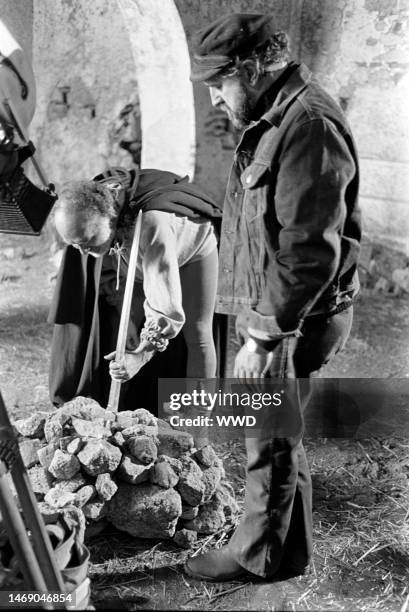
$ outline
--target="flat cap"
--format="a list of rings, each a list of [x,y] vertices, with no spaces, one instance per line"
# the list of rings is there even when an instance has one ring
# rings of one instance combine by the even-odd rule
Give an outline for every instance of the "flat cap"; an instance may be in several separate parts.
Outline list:
[[[273,36],[276,31],[275,24],[271,15],[242,13],[235,13],[222,17],[215,21],[206,28],[199,31],[195,39],[193,51],[192,67],[190,79],[194,81],[205,81],[211,78],[234,62],[237,57],[245,57]]]

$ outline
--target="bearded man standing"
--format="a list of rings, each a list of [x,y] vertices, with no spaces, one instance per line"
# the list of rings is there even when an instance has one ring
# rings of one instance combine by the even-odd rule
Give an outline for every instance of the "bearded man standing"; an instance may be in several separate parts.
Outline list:
[[[357,264],[361,234],[358,204],[358,157],[350,129],[340,107],[318,84],[307,67],[290,61],[287,35],[276,27],[274,17],[260,14],[231,14],[219,19],[197,34],[190,80],[204,82],[209,88],[213,106],[223,109],[235,126],[243,131],[235,153],[227,187],[223,212],[217,311],[237,316],[236,325],[242,346],[236,357],[234,376],[247,385],[260,378],[279,379],[292,398],[288,414],[272,409],[257,436],[247,438],[247,476],[244,514],[228,545],[187,560],[185,570],[190,576],[206,580],[230,580],[244,575],[264,577],[302,574],[311,558],[312,544],[311,477],[302,443],[303,423],[302,414],[309,395],[307,379],[343,347],[351,330],[353,298],[358,292]]]

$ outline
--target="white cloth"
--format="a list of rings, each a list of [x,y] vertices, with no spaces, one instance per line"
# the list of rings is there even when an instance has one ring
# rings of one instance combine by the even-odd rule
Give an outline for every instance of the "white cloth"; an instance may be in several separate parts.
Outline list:
[[[217,242],[212,222],[205,218],[193,219],[173,213],[164,211],[151,210],[143,213],[138,261],[135,279],[142,282],[145,296],[144,307],[146,322],[152,321],[160,327],[160,335],[165,338],[170,339],[176,336],[182,328],[185,321],[185,316],[182,305],[182,293],[180,279],[179,268],[204,258],[217,248]],[[132,239],[132,232],[124,246],[123,259],[128,262]]]

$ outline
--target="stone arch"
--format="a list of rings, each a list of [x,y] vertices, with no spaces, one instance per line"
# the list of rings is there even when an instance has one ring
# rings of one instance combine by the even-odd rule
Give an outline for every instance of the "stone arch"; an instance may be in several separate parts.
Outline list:
[[[173,0],[150,0],[148,9],[145,0],[118,0],[108,3],[104,0],[34,0],[33,21],[33,62],[38,88],[36,113],[31,126],[31,136],[36,145],[47,173],[57,185],[70,178],[92,176],[108,164],[130,165],[131,159],[114,138],[118,119],[125,108],[140,109],[142,137],[142,165],[193,175],[195,132],[192,88],[189,79],[189,58],[185,36]]]

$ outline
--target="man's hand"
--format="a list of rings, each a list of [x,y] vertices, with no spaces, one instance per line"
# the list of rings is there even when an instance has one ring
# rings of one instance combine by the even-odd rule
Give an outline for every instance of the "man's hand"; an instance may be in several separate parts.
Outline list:
[[[151,360],[155,352],[154,346],[147,342],[142,342],[134,352],[126,351],[124,361],[120,362],[115,361],[115,351],[103,357],[110,362],[109,366],[111,378],[122,383],[125,382],[137,374],[144,365]]]
[[[248,383],[253,380],[251,379],[264,378],[271,365],[273,357],[273,352],[267,352],[262,349],[256,352],[250,352],[245,344],[238,353],[235,360],[234,375],[241,383]]]

